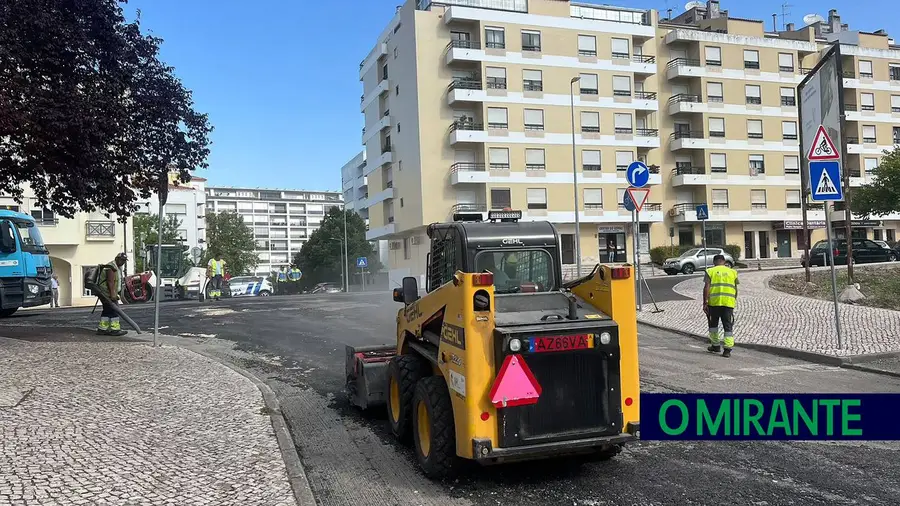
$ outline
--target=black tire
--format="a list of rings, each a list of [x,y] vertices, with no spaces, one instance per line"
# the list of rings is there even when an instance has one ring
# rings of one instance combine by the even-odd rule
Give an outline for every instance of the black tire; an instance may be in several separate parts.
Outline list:
[[[689,275],[694,273],[695,271],[695,266],[691,263],[687,263],[682,267],[681,272],[684,274]]]
[[[888,260],[889,262],[893,262],[897,261],[897,254],[892,252],[892,253],[889,254]]]
[[[271,294],[268,290],[264,290],[259,293],[259,296],[263,297],[267,297],[272,295]]]
[[[8,308],[6,309],[0,309],[0,317],[5,318],[13,315],[19,309],[17,308]]]
[[[422,357],[412,354],[399,355],[391,359],[388,366],[388,379],[387,402],[388,420],[391,431],[398,440],[408,442],[411,435],[413,397],[417,382],[428,374],[428,365]],[[397,403],[394,402],[394,394],[398,395]],[[397,385],[397,392],[393,392],[394,385]]]
[[[416,387],[413,399],[415,427],[413,431],[416,457],[424,473],[428,478],[435,479],[445,478],[453,475],[460,461],[456,454],[455,427],[452,403],[446,381],[441,376],[431,376],[421,379]],[[427,424],[428,441],[426,445],[427,451],[423,451],[423,428],[419,424]],[[419,409],[425,409],[427,417],[418,416]]]
[[[733,263],[729,261],[726,261],[725,264],[727,267],[732,268],[734,267]]]

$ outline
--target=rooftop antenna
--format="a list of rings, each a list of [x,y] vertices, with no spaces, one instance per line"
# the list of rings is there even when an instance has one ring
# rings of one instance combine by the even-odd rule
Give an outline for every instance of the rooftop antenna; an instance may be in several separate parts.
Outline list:
[[[790,8],[793,6],[786,1],[781,5],[781,8],[782,30],[786,30],[786,23],[787,17],[791,15]]]

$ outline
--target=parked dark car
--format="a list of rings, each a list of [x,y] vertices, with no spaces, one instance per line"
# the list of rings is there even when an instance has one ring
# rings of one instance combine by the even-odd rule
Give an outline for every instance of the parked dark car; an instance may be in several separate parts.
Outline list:
[[[313,294],[320,293],[339,293],[343,291],[340,284],[336,283],[324,282],[326,283],[319,283],[307,293]]]
[[[895,257],[895,252],[883,248],[872,240],[864,239],[853,239],[852,243],[854,262],[858,264],[893,261]],[[828,265],[827,245],[827,241],[823,240],[817,242],[810,251],[810,266],[823,266]],[[847,261],[847,241],[844,239],[833,240],[835,251],[834,250],[835,265],[846,265]]]

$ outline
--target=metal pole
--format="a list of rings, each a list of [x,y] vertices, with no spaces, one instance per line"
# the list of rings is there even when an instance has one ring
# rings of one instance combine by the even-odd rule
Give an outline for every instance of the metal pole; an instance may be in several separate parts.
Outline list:
[[[154,294],[155,298],[154,321],[153,348],[157,346],[159,325],[160,303],[161,293],[160,295],[161,275],[160,271],[162,252],[161,247],[164,210],[162,199],[160,199],[157,241],[156,264],[156,270],[155,274],[156,280]]]
[[[345,292],[349,294],[349,258],[348,247],[347,224],[347,211],[344,207],[343,212],[344,242],[343,243],[343,255],[342,260],[343,264],[342,271],[345,281]]]
[[[701,240],[702,248],[705,250],[706,248],[706,220],[701,220],[702,237]],[[704,250],[704,256],[706,253]]]
[[[642,289],[640,281],[643,279],[641,268],[640,255],[640,221],[639,212],[636,208],[634,215],[635,215],[636,244],[635,253],[635,263],[637,271],[638,283],[638,289],[637,293],[638,301],[638,311],[642,311]]]
[[[581,278],[582,274],[582,263],[580,241],[579,194],[578,196],[576,137],[575,130],[574,84],[580,80],[580,76],[571,78],[570,85],[571,118],[572,134],[572,145],[573,177],[574,209],[575,233],[574,241],[575,249],[577,278]]]
[[[843,341],[841,332],[838,297],[837,284],[832,236],[830,212],[829,205],[825,202],[825,212],[826,228],[828,248],[828,256],[830,259],[830,267],[832,284],[835,315],[835,322],[839,349],[843,349]]]
[[[634,282],[635,286],[635,294],[639,293],[640,289],[640,282],[637,259],[638,244],[637,237],[637,227],[636,210],[632,210],[632,228],[633,258],[632,264],[635,270]]]

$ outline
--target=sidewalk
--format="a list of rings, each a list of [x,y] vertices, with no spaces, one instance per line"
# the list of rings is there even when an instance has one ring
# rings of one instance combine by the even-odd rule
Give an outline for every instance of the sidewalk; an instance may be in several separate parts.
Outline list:
[[[839,349],[834,324],[834,307],[832,302],[791,295],[769,288],[766,281],[778,273],[773,272],[741,270],[739,276],[740,280],[738,302],[735,314],[735,336],[738,349],[743,342],[840,357],[881,353],[900,352],[900,312],[868,307],[840,304],[841,326],[845,348]],[[708,327],[702,309],[703,277],[695,277],[680,283],[673,290],[694,300],[662,302],[658,304],[663,313],[652,313],[653,306],[645,300],[644,309],[638,316],[638,321],[663,328],[707,337]]]
[[[252,382],[221,364],[184,349],[168,346],[155,349],[143,343],[64,342],[44,343],[0,338],[0,504],[13,506],[124,505],[295,505],[294,498],[278,444],[260,392]]]

